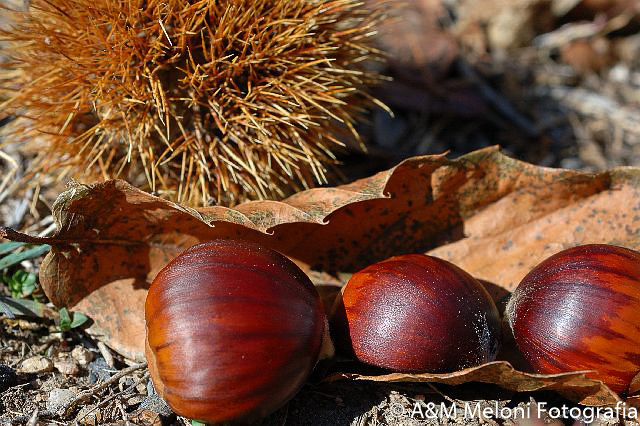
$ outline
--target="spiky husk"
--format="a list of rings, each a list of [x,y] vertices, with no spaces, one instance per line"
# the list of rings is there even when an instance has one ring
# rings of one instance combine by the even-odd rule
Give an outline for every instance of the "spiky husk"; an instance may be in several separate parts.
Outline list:
[[[28,12],[11,11],[11,28],[0,32],[7,61],[1,68],[2,91],[7,101],[0,106],[0,114],[17,116],[6,140],[36,152],[32,173],[64,175],[81,179],[123,178],[161,196],[191,205],[219,203],[231,204],[248,199],[280,197],[290,188],[299,189],[325,180],[326,166],[333,161],[332,148],[339,143],[336,134],[345,129],[353,131],[354,120],[372,100],[366,93],[366,87],[379,81],[379,75],[366,69],[365,61],[381,57],[372,45],[375,24],[382,18],[381,9],[372,10],[355,0],[32,0]]]

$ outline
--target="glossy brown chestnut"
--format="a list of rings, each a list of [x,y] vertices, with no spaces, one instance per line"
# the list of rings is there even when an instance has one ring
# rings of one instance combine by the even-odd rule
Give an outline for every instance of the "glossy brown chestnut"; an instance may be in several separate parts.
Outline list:
[[[357,358],[364,363],[396,371],[411,372],[450,372],[494,360],[499,346],[501,328],[499,314],[493,301],[482,285],[463,270],[448,262],[431,256],[417,254],[394,257],[372,265],[353,275],[344,289],[342,298],[352,347]]]
[[[145,313],[147,332],[147,357],[153,381],[159,394],[164,397],[175,412],[185,417],[206,422],[248,421],[268,415],[284,404],[298,391],[317,362],[326,328],[326,320],[319,296],[308,277],[291,261],[279,253],[249,242],[219,240],[189,248],[160,271],[151,286],[146,300]]]
[[[507,317],[517,345],[527,361],[540,373],[557,373],[571,371],[595,370],[589,377],[601,380],[618,393],[626,392],[634,376],[640,372],[640,253],[624,248],[607,245],[586,245],[569,249],[556,254],[542,262],[525,277],[514,292],[507,306]]]

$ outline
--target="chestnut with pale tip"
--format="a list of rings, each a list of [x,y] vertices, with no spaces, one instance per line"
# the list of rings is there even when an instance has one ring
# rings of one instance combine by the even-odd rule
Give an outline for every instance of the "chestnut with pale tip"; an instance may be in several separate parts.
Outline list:
[[[544,374],[591,370],[587,377],[603,381],[612,390],[622,394],[627,393],[634,377],[640,373],[640,253],[626,248],[601,244],[574,247],[553,255],[534,268],[521,282],[512,295],[506,309],[506,316],[518,347],[525,358],[537,372]]]
[[[311,372],[319,358],[331,352],[325,315],[319,295],[308,277],[289,259],[277,252],[250,242],[227,240],[218,240],[189,248],[160,271],[151,286],[146,300],[145,313],[147,333],[146,354],[152,379],[158,392],[176,413],[184,417],[211,423],[234,421],[251,421],[268,415],[282,406],[298,392]]]
[[[420,254],[393,257],[370,266],[353,275],[344,289],[342,297],[342,306],[337,309],[337,316],[342,311],[348,330],[336,330],[336,335],[347,335],[354,354],[361,362],[395,371],[444,373],[478,365],[494,360],[499,348],[501,333],[501,320],[495,304],[481,283],[460,268],[442,259]],[[344,348],[344,336],[340,342]],[[341,324],[339,318],[333,323]]]

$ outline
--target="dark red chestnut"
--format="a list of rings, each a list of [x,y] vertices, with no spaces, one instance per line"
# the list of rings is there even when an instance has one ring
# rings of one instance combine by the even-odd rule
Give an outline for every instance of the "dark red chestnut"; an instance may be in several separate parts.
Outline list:
[[[450,372],[494,360],[499,346],[501,327],[500,317],[495,305],[488,293],[478,281],[461,269],[446,261],[430,256],[416,254],[395,257],[372,265],[353,275],[344,289],[342,298],[352,349],[358,359],[364,363],[396,371],[413,372]]]
[[[309,278],[289,259],[274,251],[249,242],[219,240],[189,248],[160,271],[151,286],[146,300],[145,313],[147,332],[147,357],[152,378],[158,392],[178,415],[206,422],[249,421],[268,415],[287,402],[298,391],[317,362],[326,330],[326,321],[321,301]]]
[[[601,380],[618,393],[626,392],[634,376],[640,372],[640,253],[624,248],[607,245],[586,245],[565,250],[550,257],[535,268],[522,280],[509,301],[506,312],[516,343],[526,360],[540,373],[557,373],[571,371],[594,370],[588,377]]]

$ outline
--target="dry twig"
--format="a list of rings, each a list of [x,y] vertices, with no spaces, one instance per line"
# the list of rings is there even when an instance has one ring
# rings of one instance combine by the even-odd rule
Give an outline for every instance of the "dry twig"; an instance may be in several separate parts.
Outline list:
[[[97,393],[113,384],[118,382],[119,379],[128,375],[135,371],[146,368],[147,364],[146,362],[125,368],[112,376],[107,380],[95,386],[87,391],[81,393],[72,400],[58,410],[58,414],[62,417],[66,417],[75,407],[78,404],[86,401]]]

